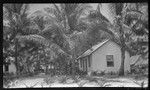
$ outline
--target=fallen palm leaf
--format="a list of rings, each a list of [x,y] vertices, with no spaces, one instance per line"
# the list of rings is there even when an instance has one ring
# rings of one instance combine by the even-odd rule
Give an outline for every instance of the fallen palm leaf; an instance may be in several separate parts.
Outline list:
[[[84,85],[89,81],[86,81],[82,82],[76,84],[80,87],[84,87],[82,86]]]
[[[25,88],[32,88],[38,84],[40,82],[37,82],[37,83],[31,86],[27,86],[24,82],[23,84],[27,87]]]
[[[136,84],[140,86],[140,87],[144,87],[144,81],[141,83],[137,82],[139,81],[129,79],[132,81]]]

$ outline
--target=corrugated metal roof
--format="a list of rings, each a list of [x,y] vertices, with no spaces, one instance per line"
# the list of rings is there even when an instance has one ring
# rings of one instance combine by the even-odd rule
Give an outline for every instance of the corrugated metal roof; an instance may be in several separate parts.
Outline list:
[[[105,41],[99,43],[95,45],[91,48],[86,51],[80,56],[76,59],[78,59],[82,57],[83,57],[87,56],[91,54],[100,47],[104,44],[110,40],[108,38],[107,40],[103,40]]]

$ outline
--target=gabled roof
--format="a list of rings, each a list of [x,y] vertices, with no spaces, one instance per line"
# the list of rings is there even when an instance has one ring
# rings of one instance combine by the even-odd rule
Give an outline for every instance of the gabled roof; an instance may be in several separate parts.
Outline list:
[[[95,45],[91,48],[86,51],[80,56],[77,58],[77,59],[87,56],[91,54],[95,51],[100,47],[105,44],[105,43],[109,41],[109,39],[105,40]]]

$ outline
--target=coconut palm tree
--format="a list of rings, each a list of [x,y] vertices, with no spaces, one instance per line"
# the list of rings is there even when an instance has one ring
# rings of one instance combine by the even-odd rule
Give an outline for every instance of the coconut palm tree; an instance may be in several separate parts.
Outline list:
[[[32,14],[30,18],[31,18],[31,21],[33,21],[32,29],[34,27],[36,29],[38,29],[36,30],[40,32],[36,33],[36,35],[34,35],[34,36],[39,36],[46,39],[46,42],[44,43],[41,43],[41,41],[39,41],[39,39],[37,39],[37,37],[35,37],[35,39],[33,38],[33,34],[32,36],[31,34],[29,38],[29,35],[25,35],[19,36],[19,40],[22,41],[29,41],[33,40],[35,43],[35,40],[37,40],[37,44],[39,43],[43,45],[37,46],[40,48],[41,46],[42,50],[39,50],[38,48],[37,52],[44,52],[45,56],[46,54],[45,50],[47,51],[48,49],[48,52],[51,52],[49,59],[45,59],[49,56],[46,56],[44,60],[46,64],[45,63],[46,67],[46,72],[48,69],[48,65],[50,64],[47,64],[52,61],[52,58],[51,57],[55,56],[55,58],[60,54],[67,55],[68,57],[68,53],[65,52],[65,49],[63,49],[58,45],[56,44],[58,43],[53,42],[57,40],[58,41],[62,38],[63,38],[61,34],[61,33],[58,32],[57,28],[54,27],[56,26],[53,26],[46,22],[45,18],[45,14],[44,17],[42,14],[42,16],[38,14],[36,13],[38,12],[36,12]],[[37,53],[37,62],[39,62],[42,60],[38,57],[40,56],[43,54],[41,53]],[[49,40],[50,42],[51,40],[51,44],[49,44]],[[62,42],[65,40],[61,39],[63,40]],[[48,41],[48,44],[45,43],[47,43]],[[47,61],[48,63],[46,63]],[[53,55],[54,54],[56,55]]]
[[[130,37],[126,35],[131,35],[133,32],[133,28],[125,22],[130,19],[126,17],[135,18],[138,20],[141,15],[145,15],[139,10],[135,9],[131,9],[130,6],[132,6],[131,3],[111,3],[107,5],[109,5],[109,10],[111,10],[113,15],[115,15],[116,16],[114,24],[106,23],[105,24],[109,27],[104,27],[104,25],[102,24],[98,24],[100,23],[94,22],[93,26],[91,23],[93,29],[97,29],[102,28],[101,30],[108,33],[113,37],[110,38],[120,45],[121,49],[121,64],[120,68],[119,75],[124,75],[124,64],[125,54],[125,50],[126,50],[130,47],[127,47],[127,40],[128,42],[127,38]],[[136,3],[135,7],[137,5]]]
[[[18,48],[20,43],[18,42],[28,40],[30,41],[33,41],[37,43],[41,43],[45,45],[49,45],[50,39],[49,41],[45,39],[45,38],[40,35],[36,34],[39,33],[39,29],[36,29],[37,24],[36,26],[35,23],[34,23],[31,18],[28,18],[28,14],[29,6],[28,4],[3,4],[3,10],[5,11],[5,15],[3,19],[3,21],[7,21],[7,24],[4,24],[3,27],[8,27],[4,29],[3,30],[3,34],[9,38],[9,41],[13,42],[15,46],[15,62],[17,70],[17,75],[19,74],[18,69]],[[35,26],[33,26],[34,24]]]
[[[3,30],[5,34],[6,33],[11,33],[10,36],[10,41],[13,40],[14,40],[15,44],[15,58],[16,62],[15,60],[16,64],[15,62],[17,69],[17,75],[18,73],[18,60],[17,58],[18,54],[17,56],[18,52],[17,54],[18,49],[17,51],[18,47],[18,41],[15,37],[19,34],[20,34],[24,26],[26,26],[30,23],[29,22],[26,18],[27,15],[26,12],[29,8],[28,9],[28,5],[18,4],[4,4],[3,6],[5,13],[6,11],[5,15],[6,15],[4,19],[9,22],[9,25],[5,26],[6,28],[7,26],[7,30],[5,29]]]
[[[135,54],[141,54],[143,58],[146,57],[147,57],[148,53],[148,32],[149,34],[148,27],[148,12],[147,14],[148,10],[148,6],[147,3],[137,3],[132,5],[135,7],[132,7],[130,6],[131,9],[135,9],[141,11],[143,14],[138,18],[134,17],[134,18],[130,16],[130,18],[128,15],[126,23],[131,27],[134,34],[133,36],[132,34],[131,40],[133,41],[129,44],[133,44],[131,46],[134,50]]]
[[[46,13],[41,11],[37,11],[36,14],[40,16],[45,16],[45,17],[47,24],[47,29],[43,30],[42,35],[48,38],[53,38],[53,42],[62,48],[68,55],[72,56],[73,61],[74,61],[76,56],[73,50],[74,46],[70,38],[74,32],[74,31],[78,31],[79,29],[78,27],[81,21],[82,16],[84,16],[91,7],[89,5],[85,4],[63,4],[57,5],[59,4],[54,4],[50,6],[52,7],[48,7],[43,10],[47,12]],[[50,33],[53,33],[53,35],[52,37],[48,37],[52,34]]]

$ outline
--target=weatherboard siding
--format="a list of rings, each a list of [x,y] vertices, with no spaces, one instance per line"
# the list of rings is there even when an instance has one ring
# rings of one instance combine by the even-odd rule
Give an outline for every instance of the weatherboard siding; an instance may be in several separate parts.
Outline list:
[[[90,65],[90,68],[89,65],[89,61],[90,59],[90,63],[91,63],[91,56],[90,55],[79,59],[78,63],[79,61],[79,69],[85,71],[90,71],[91,64]],[[81,66],[81,64],[82,64],[82,65]]]
[[[11,63],[9,66],[9,71],[10,73],[14,73],[15,75],[16,71],[16,67],[14,63]]]
[[[119,46],[115,43],[111,41],[108,41],[107,43],[102,46],[97,50],[93,53],[92,54],[92,59],[91,57],[92,61],[91,70],[94,71],[103,71],[105,70],[107,72],[117,72],[119,70],[121,63],[121,51]],[[107,67],[106,55],[113,55],[114,61],[114,67]],[[125,65],[125,71],[129,70],[130,72],[129,60],[129,56],[128,52],[126,52]]]

